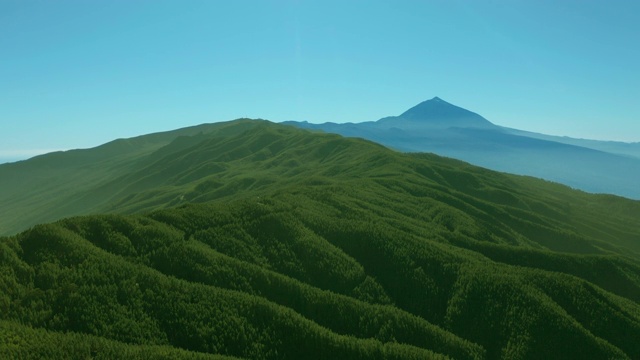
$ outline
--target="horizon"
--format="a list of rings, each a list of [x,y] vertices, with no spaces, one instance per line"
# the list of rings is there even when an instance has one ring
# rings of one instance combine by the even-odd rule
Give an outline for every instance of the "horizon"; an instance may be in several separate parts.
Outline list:
[[[125,137],[115,138],[87,147],[52,149],[35,149],[8,151],[4,151],[0,150],[0,164],[16,162],[29,159],[41,155],[58,152],[63,152],[73,150],[91,149],[115,140],[131,138],[162,132],[176,130],[181,128],[174,128],[155,131],[149,133],[137,134]],[[405,111],[425,102],[436,100],[445,102],[449,105],[467,110],[482,116],[471,109],[468,109],[449,102],[447,100],[437,96],[420,102],[395,115],[388,116],[399,116]],[[592,140],[607,142],[617,142],[629,144],[640,144],[640,142],[630,142],[610,140],[602,140],[578,138],[573,139]],[[252,120],[266,120],[275,123],[281,123],[294,120],[288,120],[276,121],[260,118],[248,118]],[[207,124],[233,121],[241,118],[227,120],[215,121]],[[340,123],[351,123],[356,124],[365,122],[367,121],[353,122],[344,121]],[[186,125],[185,127],[195,126],[208,123]],[[568,137],[564,135],[544,134],[545,135],[559,136]],[[499,123],[493,125],[502,126]],[[380,120],[386,117],[382,117],[376,121]],[[515,129],[527,131],[526,129]],[[304,120],[300,122],[306,122]]]
[[[217,3],[164,1],[79,3],[71,0],[52,3],[30,2],[7,2],[0,4],[0,34],[0,46],[5,50],[0,68],[0,119],[0,163],[20,160],[48,151],[95,147],[109,141],[195,125],[244,118],[263,118],[274,122],[293,121],[356,123],[397,115],[434,96],[478,114],[496,125],[551,135],[607,141],[640,142],[640,49],[631,46],[640,28],[633,15],[640,10],[640,4],[622,1],[605,4],[594,0],[568,5],[543,0],[532,4],[481,2],[336,2],[296,1]]]

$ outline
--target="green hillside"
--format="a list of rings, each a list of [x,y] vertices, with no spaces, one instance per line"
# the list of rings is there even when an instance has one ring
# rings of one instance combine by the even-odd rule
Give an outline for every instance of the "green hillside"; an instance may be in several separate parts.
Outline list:
[[[502,174],[428,154],[399,154],[371,142],[309,132],[263,121],[244,120],[110,143],[96,149],[51,155],[0,168],[3,198],[1,224],[5,234],[28,228],[41,218],[51,220],[73,214],[111,213],[74,217],[36,226],[0,241],[0,358],[114,358],[205,358],[223,356],[252,359],[414,359],[437,358],[474,359],[640,359],[640,202],[604,195],[591,195],[536,179]],[[25,178],[30,168],[37,176]]]
[[[160,155],[163,151],[179,149],[181,138],[195,143],[206,134],[213,132],[219,135],[232,134],[243,129],[242,121],[221,124],[205,124],[161,133],[157,133],[126,139],[119,139],[94,148],[56,152],[38,156],[25,161],[0,165],[0,235],[14,234],[36,224],[55,220],[71,215],[91,213],[97,213],[107,208],[106,203],[114,194],[100,191],[103,186],[122,176],[138,169],[153,160],[155,155]],[[90,199],[79,199],[80,194]],[[232,128],[225,132],[226,127]]]

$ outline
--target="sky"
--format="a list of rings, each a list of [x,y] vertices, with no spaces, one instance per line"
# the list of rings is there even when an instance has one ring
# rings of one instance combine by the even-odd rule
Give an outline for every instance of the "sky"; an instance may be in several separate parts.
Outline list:
[[[478,113],[498,125],[548,134],[603,140],[640,142],[640,26],[638,1],[548,0],[457,1],[295,0],[230,1],[140,0],[0,0],[0,162],[15,160],[59,149],[88,148],[113,140],[204,123],[247,117],[276,121],[295,120],[314,122],[363,122],[399,114],[422,101],[436,97]]]

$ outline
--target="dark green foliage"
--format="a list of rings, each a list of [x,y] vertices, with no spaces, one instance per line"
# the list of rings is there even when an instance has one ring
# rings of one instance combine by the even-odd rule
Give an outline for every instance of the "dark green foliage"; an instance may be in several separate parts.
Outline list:
[[[476,359],[583,358],[640,358],[637,338],[640,331],[640,204],[620,198],[588,195],[534,179],[499,174],[428,154],[402,155],[364,141],[308,133],[267,123],[242,121],[221,126],[215,131],[181,138],[142,157],[138,167],[102,184],[108,190],[120,189],[101,205],[115,212],[154,211],[135,215],[86,215],[37,226],[0,242],[0,357],[207,358],[213,354],[254,359],[413,359],[436,358]]]
[[[138,359],[142,360],[153,359],[223,360],[233,360],[234,358],[220,355],[208,354],[182,350],[167,346],[132,345],[105,339],[106,338],[76,333],[62,333],[33,328],[6,321],[0,321],[0,358],[7,359],[108,359]]]

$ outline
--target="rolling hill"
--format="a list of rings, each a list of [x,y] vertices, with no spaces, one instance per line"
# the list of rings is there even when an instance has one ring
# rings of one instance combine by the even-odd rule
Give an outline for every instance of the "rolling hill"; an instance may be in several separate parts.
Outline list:
[[[3,210],[2,229],[25,230],[0,240],[0,357],[190,358],[305,359],[417,359],[640,358],[640,202],[609,195],[592,195],[538,179],[499,173],[431,154],[401,154],[369,141],[315,133],[265,121],[239,120],[112,142],[98,148],[53,154],[1,167],[3,181],[12,186],[14,212]],[[41,217],[57,222],[34,225]],[[25,220],[10,214],[23,215],[38,214]],[[31,170],[37,177],[25,177]]]
[[[126,193],[122,185],[113,185],[117,180],[158,160],[163,152],[179,150],[181,146],[189,146],[185,141],[197,143],[206,134],[215,130],[219,136],[226,136],[242,130],[244,125],[234,123],[231,129],[225,132],[225,125],[206,124],[167,132],[150,134],[134,138],[116,140],[94,148],[51,153],[34,157],[28,160],[0,165],[0,235],[12,234],[36,224],[61,218],[65,216],[111,210],[109,200],[119,193]]]
[[[609,193],[640,200],[640,188],[637,183],[640,178],[640,144],[575,139],[551,136],[497,126],[476,113],[460,108],[436,97],[419,104],[398,116],[388,117],[372,122],[338,124],[334,123],[315,124],[291,121],[284,123],[308,129],[320,130],[345,136],[365,138],[401,151],[410,152],[429,152],[458,159],[495,170],[537,177],[565,184],[575,188],[594,193]]]

